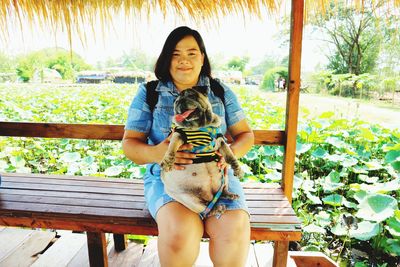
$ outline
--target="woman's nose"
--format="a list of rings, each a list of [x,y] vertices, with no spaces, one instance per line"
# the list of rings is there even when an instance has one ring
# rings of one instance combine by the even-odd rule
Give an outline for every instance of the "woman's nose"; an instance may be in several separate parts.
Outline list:
[[[188,57],[185,55],[181,55],[178,60],[179,62],[183,62],[188,61]]]

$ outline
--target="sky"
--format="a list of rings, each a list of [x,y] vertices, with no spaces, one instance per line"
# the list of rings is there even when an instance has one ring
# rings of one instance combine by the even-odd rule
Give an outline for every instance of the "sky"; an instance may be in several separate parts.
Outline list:
[[[204,40],[209,56],[222,55],[226,58],[237,56],[250,56],[250,65],[258,64],[266,55],[282,57],[288,53],[288,44],[282,47],[280,39],[290,38],[286,36],[279,37],[282,27],[276,18],[272,18],[263,12],[264,20],[255,16],[229,15],[220,19],[219,23],[199,24],[192,21],[169,17],[163,18],[161,13],[154,13],[150,20],[144,19],[143,20],[128,18],[120,14],[114,16],[113,24],[105,30],[103,35],[100,25],[93,25],[96,31],[95,35],[89,25],[84,26],[87,41],[84,46],[78,34],[73,34],[72,50],[82,56],[88,63],[95,65],[99,61],[105,61],[109,58],[116,58],[134,49],[141,50],[154,57],[158,56],[165,40],[169,33],[177,26],[186,25],[199,31]],[[24,53],[44,48],[58,46],[69,50],[69,45],[67,32],[59,31],[54,35],[47,30],[23,21],[23,31],[16,23],[8,26],[10,35],[7,41],[0,39],[0,51],[13,55]],[[306,70],[312,69],[324,59],[320,56],[316,57],[318,46],[312,41],[305,39],[303,43],[303,58],[307,58],[307,63],[302,67]]]

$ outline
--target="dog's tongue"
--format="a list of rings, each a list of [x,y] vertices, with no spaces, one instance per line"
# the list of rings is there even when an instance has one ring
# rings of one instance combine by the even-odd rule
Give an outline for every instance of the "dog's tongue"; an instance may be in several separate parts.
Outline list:
[[[175,119],[177,122],[181,122],[185,120],[194,110],[195,109],[191,109],[189,110],[188,110],[181,114],[177,114],[175,115]]]

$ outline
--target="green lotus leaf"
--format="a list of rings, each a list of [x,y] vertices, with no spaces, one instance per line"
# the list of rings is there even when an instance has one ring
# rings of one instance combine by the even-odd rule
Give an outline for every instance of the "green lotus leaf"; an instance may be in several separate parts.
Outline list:
[[[315,192],[316,190],[314,181],[306,179],[306,180],[303,181],[302,185],[302,189],[306,192]]]
[[[294,189],[296,189],[300,188],[304,180],[305,179],[301,176],[297,174],[295,174],[294,177],[293,181],[293,185]]]
[[[304,144],[304,143],[297,142],[296,147],[296,155],[299,155],[305,153],[311,149],[312,145],[313,144],[307,144],[309,143]]]
[[[332,154],[334,155],[329,155],[325,158],[328,160],[334,162],[342,162],[344,160],[344,156],[336,154]]]
[[[393,237],[400,237],[400,219],[395,216],[393,216],[386,221],[387,225],[385,227],[390,233]]]
[[[367,221],[363,221],[359,223],[358,224],[358,228],[356,229],[351,229],[350,232],[350,237],[365,241],[370,239],[380,233],[380,228],[378,223],[374,223]]]
[[[368,169],[369,171],[376,170],[384,169],[384,167],[376,160],[371,160],[373,161],[365,162],[364,163]]]
[[[331,224],[331,221],[330,214],[325,211],[320,211],[319,213],[314,216],[316,217],[314,217],[318,224],[319,225],[323,227],[327,226]]]
[[[367,175],[368,174],[368,170],[367,172],[366,166],[362,166],[356,165],[352,167],[351,166],[350,170],[355,173],[358,174],[365,174]]]
[[[8,165],[6,161],[2,160],[0,160],[0,171],[3,172],[4,172],[7,167],[8,169]]]
[[[337,137],[333,137],[332,136],[328,137],[325,141],[325,142],[330,144],[338,148],[345,148],[347,146],[346,143],[339,138]]]
[[[60,160],[66,163],[70,163],[75,162],[80,160],[81,158],[80,154],[77,152],[66,152],[62,154],[61,153]]]
[[[332,111],[326,111],[319,115],[319,118],[323,119],[326,118],[330,118],[334,116],[336,114]]]
[[[313,245],[308,245],[303,247],[302,246],[302,251],[305,251],[318,252],[322,250],[317,246]]]
[[[348,156],[346,156],[342,162],[342,166],[345,167],[350,167],[355,165],[359,162],[358,161],[356,158]]]
[[[391,255],[395,257],[396,257],[400,256],[400,240],[398,239],[387,239],[386,242],[385,246],[385,250]]]
[[[328,196],[322,199],[324,203],[329,205],[336,206],[341,206],[343,202],[344,198],[343,196],[336,194],[331,194],[333,195],[328,195]]]
[[[117,176],[123,171],[123,167],[121,166],[114,166],[107,168],[104,172],[106,176]]]
[[[385,163],[390,163],[396,161],[400,161],[400,150],[392,150],[388,152],[385,157]]]
[[[390,151],[392,150],[396,150],[400,151],[400,143],[395,143],[397,144],[385,144],[382,148],[384,152]],[[400,134],[400,131],[397,133],[399,136],[395,137],[397,138],[400,138]],[[393,136],[396,136],[396,134],[395,132],[392,132]]]
[[[400,159],[399,161],[395,161],[390,163],[394,169],[398,172],[400,172]]]
[[[307,197],[311,202],[312,204],[316,204],[317,205],[322,204],[322,203],[319,197],[315,196],[308,191],[305,192],[305,193]]]
[[[327,151],[320,147],[318,147],[318,148],[314,150],[311,154],[313,157],[317,158],[321,158],[325,157],[328,153]]]
[[[26,162],[21,156],[11,156],[10,159],[11,164],[16,168],[20,168],[25,166]]]
[[[379,194],[373,194],[365,197],[362,201],[358,206],[359,209],[356,214],[357,217],[367,220],[379,222],[383,221],[392,216],[393,216],[394,212],[397,208],[397,200],[389,195]]]
[[[360,185],[360,189],[366,191],[370,193],[384,193],[394,191],[396,191],[400,189],[400,179],[398,178],[391,181],[384,183],[366,184],[362,184]]]
[[[256,151],[252,150],[248,152],[245,156],[246,159],[250,161],[253,160],[257,159],[258,157],[258,153]]]
[[[341,223],[338,223],[331,228],[331,232],[335,235],[339,236],[343,236],[348,234],[348,230],[343,226],[342,227]]]
[[[360,131],[361,132],[360,135],[362,138],[362,139],[371,141],[375,141],[376,139],[375,135],[370,129],[366,128],[361,128]]]
[[[264,151],[263,152],[264,155],[269,156],[274,156],[276,154],[276,150],[273,147],[269,146],[264,146],[260,148],[263,148]]]
[[[322,227],[318,226],[314,224],[310,224],[310,225],[305,226],[303,229],[304,232],[311,233],[316,233],[325,234],[326,232],[326,230]]]
[[[367,176],[369,175],[359,174],[358,176],[358,180],[359,179],[362,181],[372,184],[378,182],[379,178],[380,177],[372,176],[374,177]]]
[[[361,262],[356,262],[354,266],[355,267],[369,267],[371,266],[367,263]]]

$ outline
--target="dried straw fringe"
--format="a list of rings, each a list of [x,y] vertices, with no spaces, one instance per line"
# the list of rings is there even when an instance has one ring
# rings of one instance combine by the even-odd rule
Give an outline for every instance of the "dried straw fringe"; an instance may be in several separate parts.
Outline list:
[[[289,0],[168,0],[170,1],[162,0],[0,0],[0,26],[2,30],[1,34],[6,40],[9,35],[7,24],[18,22],[22,26],[21,21],[26,19],[32,24],[37,23],[44,29],[49,29],[53,32],[60,30],[67,31],[71,43],[72,39],[72,31],[75,30],[79,35],[83,43],[87,42],[85,34],[82,30],[82,25],[90,25],[93,27],[95,21],[99,20],[104,34],[105,27],[112,27],[112,18],[114,14],[124,11],[126,16],[140,19],[143,11],[149,20],[154,10],[160,10],[165,16],[170,15],[180,17],[184,19],[187,15],[192,19],[199,22],[204,22],[211,21],[218,22],[218,18],[232,13],[241,14],[247,14],[261,16],[261,10],[267,10],[271,16],[279,15],[280,7],[285,5]],[[305,18],[315,12],[325,12],[329,6],[329,0],[305,0]],[[366,2],[384,2],[388,6],[388,10],[400,7],[400,0],[345,0],[348,5],[353,5],[361,10]],[[332,0],[337,3],[340,0]]]

